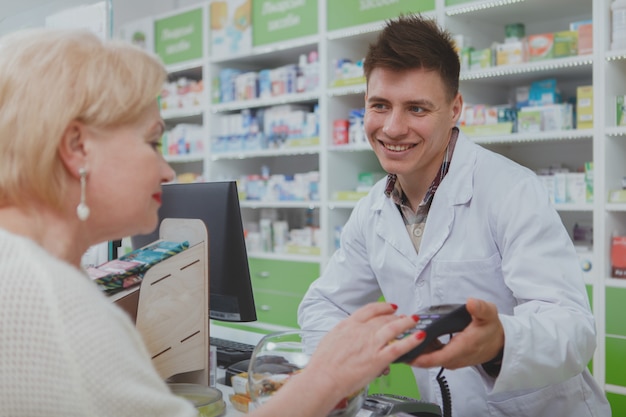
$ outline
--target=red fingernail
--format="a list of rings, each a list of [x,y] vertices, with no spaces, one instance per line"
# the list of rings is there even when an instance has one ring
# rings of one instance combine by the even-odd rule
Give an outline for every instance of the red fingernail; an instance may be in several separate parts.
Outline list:
[[[421,330],[415,333],[416,340],[423,340],[426,336],[426,332],[422,330]]]
[[[416,314],[414,314],[411,316],[414,321],[417,322],[419,321],[419,316]]]
[[[391,307],[395,310],[399,309],[398,308],[398,306],[396,304],[392,303],[390,303]]]

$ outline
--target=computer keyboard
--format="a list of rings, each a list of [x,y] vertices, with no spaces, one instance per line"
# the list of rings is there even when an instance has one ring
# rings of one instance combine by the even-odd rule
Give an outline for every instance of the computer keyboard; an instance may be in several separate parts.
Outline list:
[[[216,347],[216,357],[218,366],[226,368],[235,363],[245,360],[250,359],[255,346],[248,344],[215,337],[210,337],[210,345]]]

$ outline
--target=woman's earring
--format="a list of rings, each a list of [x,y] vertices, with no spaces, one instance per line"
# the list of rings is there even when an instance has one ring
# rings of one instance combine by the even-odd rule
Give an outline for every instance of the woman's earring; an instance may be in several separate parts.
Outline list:
[[[90,214],[90,210],[85,201],[86,199],[86,183],[87,171],[84,167],[79,169],[81,191],[80,198],[80,202],[76,208],[76,213],[80,221],[86,221]]]

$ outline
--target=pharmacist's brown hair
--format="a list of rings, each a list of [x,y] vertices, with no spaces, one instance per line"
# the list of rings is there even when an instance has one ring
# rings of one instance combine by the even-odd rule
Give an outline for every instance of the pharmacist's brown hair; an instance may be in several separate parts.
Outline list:
[[[386,25],[379,35],[375,43],[370,45],[364,63],[364,71],[367,81],[375,68],[383,68],[398,71],[402,71],[414,69],[422,69],[438,72],[447,90],[445,95],[451,100],[458,94],[459,82],[460,63],[451,34],[439,27],[435,20],[416,15],[404,15],[388,21]]]
[[[64,132],[71,122],[78,121],[89,126],[104,128],[120,126],[135,121],[149,105],[154,105],[167,76],[164,66],[158,58],[122,41],[103,41],[90,31],[84,30],[38,28],[19,31],[0,38],[0,206],[13,205],[24,207],[29,201],[39,201],[60,209],[65,193],[68,175],[58,153],[58,147]]]

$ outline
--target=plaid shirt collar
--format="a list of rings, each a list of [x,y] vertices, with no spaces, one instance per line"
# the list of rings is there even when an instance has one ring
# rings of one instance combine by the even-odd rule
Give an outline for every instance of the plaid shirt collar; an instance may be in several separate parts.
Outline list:
[[[459,131],[457,127],[453,127],[452,131],[442,163],[437,175],[429,187],[419,207],[430,207],[430,204],[438,187],[448,171],[458,136]],[[406,198],[400,184],[397,180],[397,175],[392,173],[388,173],[384,194],[388,197],[392,198],[395,204],[399,206],[406,205]]]

